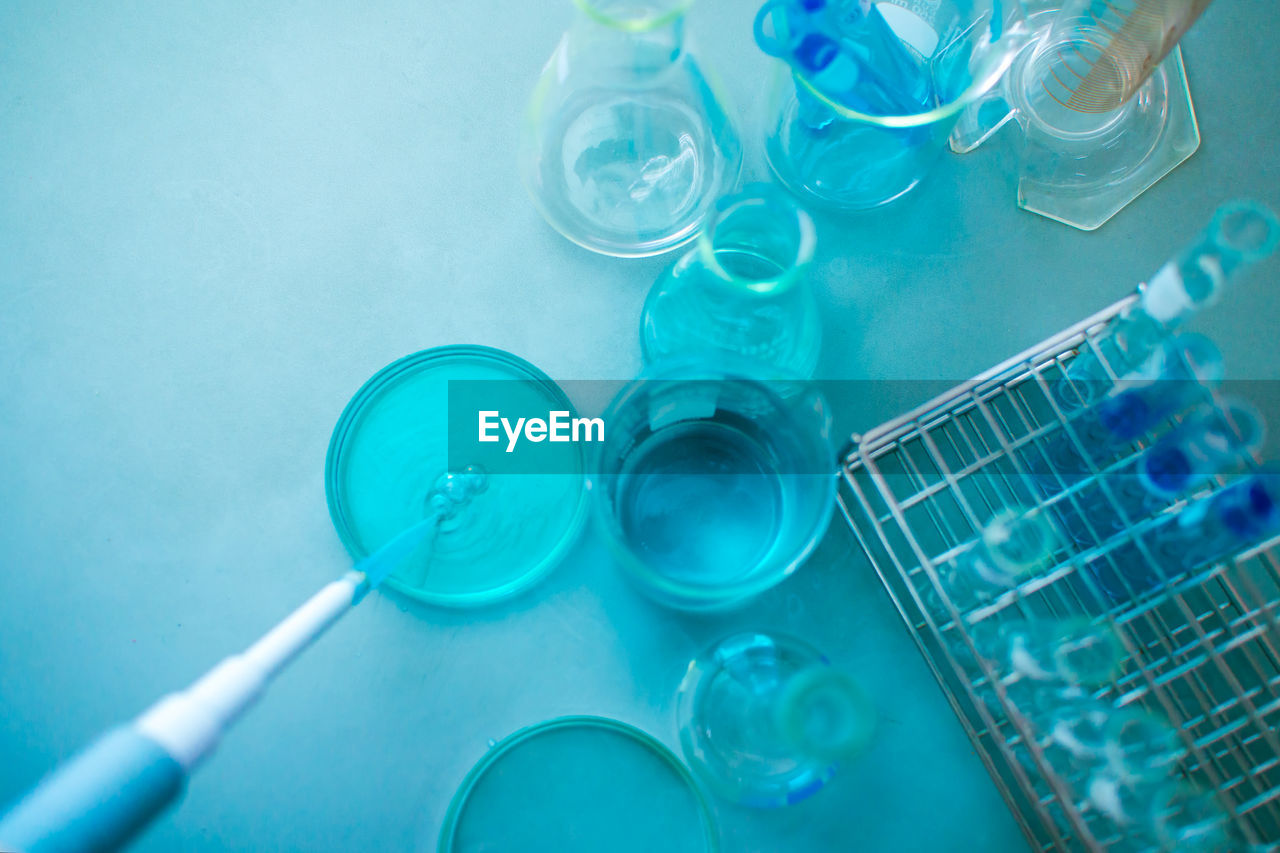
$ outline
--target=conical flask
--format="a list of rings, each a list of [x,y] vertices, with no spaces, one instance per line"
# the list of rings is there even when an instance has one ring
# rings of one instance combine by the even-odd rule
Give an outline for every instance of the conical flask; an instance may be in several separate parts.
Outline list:
[[[811,377],[817,365],[821,346],[821,324],[819,308],[806,276],[815,243],[813,221],[779,190],[768,185],[759,185],[718,201],[694,247],[656,281],[646,301],[641,320],[641,344],[646,364],[674,356],[707,356],[727,353],[748,357],[787,376]]]
[[[575,0],[580,12],[549,60],[534,90],[523,131],[521,162],[523,178],[544,218],[568,239],[594,251],[614,256],[639,257],[660,254],[693,239],[711,204],[735,184],[743,159],[739,133],[719,96],[692,56],[685,30],[685,14],[693,0]]]
[[[833,666],[819,651],[797,638],[782,634],[749,631],[730,636],[691,662],[677,694],[677,715],[682,749],[689,765],[714,792],[733,802],[756,808],[775,808],[795,804],[813,795],[829,782],[842,762],[852,759],[869,748],[876,725],[876,711],[869,697],[851,675]]]

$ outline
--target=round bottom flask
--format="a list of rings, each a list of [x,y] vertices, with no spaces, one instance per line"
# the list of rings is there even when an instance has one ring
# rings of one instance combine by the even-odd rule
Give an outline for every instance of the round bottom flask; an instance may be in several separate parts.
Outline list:
[[[864,692],[849,675],[832,667],[818,651],[796,638],[745,632],[728,638],[692,662],[678,692],[678,712],[682,749],[689,764],[710,787],[726,799],[751,807],[770,808],[796,803],[816,793],[834,774],[840,761],[858,754],[867,746],[875,726],[875,712]]]

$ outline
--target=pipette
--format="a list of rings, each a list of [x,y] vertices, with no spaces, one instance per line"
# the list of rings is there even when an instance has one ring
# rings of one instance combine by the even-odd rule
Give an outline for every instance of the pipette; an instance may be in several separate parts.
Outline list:
[[[0,850],[27,853],[103,853],[118,849],[181,796],[187,775],[215,749],[223,733],[259,698],[267,685],[322,634],[411,557],[417,556],[443,522],[488,486],[484,473],[470,467],[440,476],[427,498],[427,516],[395,537],[340,578],[328,584],[245,651],[225,659],[185,690],[165,697],[131,722],[112,730],[43,781],[0,820]]]
[[[1106,113],[1118,108],[1133,96],[1209,4],[1210,0],[1067,0],[1055,20],[1046,42],[1055,48],[1053,64],[1048,63],[1036,81],[1044,96],[1064,109],[1082,113]]]

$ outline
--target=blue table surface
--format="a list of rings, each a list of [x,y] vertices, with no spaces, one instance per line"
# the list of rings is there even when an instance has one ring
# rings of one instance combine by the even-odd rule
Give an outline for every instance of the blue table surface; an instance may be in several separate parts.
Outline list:
[[[249,642],[349,563],[327,517],[322,476],[328,434],[351,393],[379,367],[414,350],[451,343],[486,343],[524,356],[558,379],[626,379],[638,370],[637,316],[647,287],[672,257],[627,262],[593,255],[566,242],[540,221],[518,179],[514,145],[529,87],[573,14],[571,3],[425,2],[84,3],[13,0],[0,5],[0,574],[0,802],[9,800],[85,741]],[[742,626],[791,630],[806,636],[866,682],[884,716],[877,743],[824,793],[798,808],[764,814],[720,807],[726,851],[1019,850],[1026,845],[850,532],[838,521],[812,560],[793,578],[743,611],[708,619],[683,618],[642,603],[620,579],[598,537],[589,531],[550,580],[507,606],[462,614],[375,595],[287,673],[195,778],[181,807],[158,822],[137,846],[139,851],[430,850],[453,790],[492,739],[558,714],[617,716],[674,744],[673,693],[688,659],[717,635]],[[1245,194],[1280,207],[1280,68],[1273,47],[1280,9],[1272,0],[1221,0],[1183,42],[1204,141],[1198,154],[1096,233],[1085,234],[1016,209],[1012,136],[963,157],[948,156],[923,188],[889,209],[843,217],[820,216],[815,282],[826,314],[825,378],[962,380],[1121,297],[1199,229],[1221,199]],[[700,54],[741,109],[748,179],[763,179],[761,86],[771,67],[749,40],[752,3],[702,0],[689,16]],[[1279,377],[1274,261],[1196,326],[1219,338],[1234,376]],[[914,399],[876,404],[871,394],[856,426],[874,426]]]

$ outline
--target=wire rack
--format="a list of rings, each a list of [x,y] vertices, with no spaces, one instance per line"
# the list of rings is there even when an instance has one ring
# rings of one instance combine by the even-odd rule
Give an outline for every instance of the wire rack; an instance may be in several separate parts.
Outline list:
[[[1089,481],[1047,498],[1032,485],[1029,462],[1043,457],[1045,442],[1068,422],[1052,391],[1056,383],[1070,383],[1065,369],[1088,350],[1115,380],[1102,345],[1111,324],[1136,298],[1136,294],[922,406],[863,435],[853,435],[844,455],[840,502],[847,519],[1005,800],[1035,850],[1103,850],[1120,847],[1124,834],[1049,764],[1030,724],[1008,696],[975,642],[975,626],[982,621],[1085,616],[1111,624],[1124,646],[1124,660],[1113,681],[1094,693],[1099,700],[1156,712],[1177,728],[1187,752],[1178,772],[1216,796],[1245,843],[1270,851],[1280,836],[1280,536],[1192,574],[1176,576],[1118,599],[1099,590],[1093,567],[1115,550],[1087,553],[1065,539],[1050,568],[976,610],[959,613],[940,586],[938,569],[969,545],[994,513],[1005,506],[1042,507],[1055,513],[1072,510]],[[1132,455],[1156,437],[1149,433],[1127,450]],[[1135,535],[1127,545],[1151,560]],[[1224,483],[1221,479],[1187,500],[1195,500]],[[1178,512],[1183,501],[1164,510]]]

